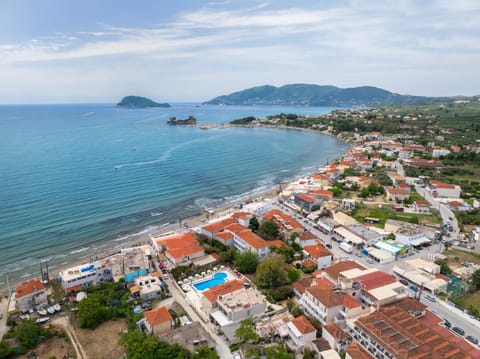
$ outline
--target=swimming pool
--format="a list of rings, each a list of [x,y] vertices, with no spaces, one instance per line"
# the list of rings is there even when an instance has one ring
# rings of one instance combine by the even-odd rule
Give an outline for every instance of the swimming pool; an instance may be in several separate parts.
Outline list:
[[[202,291],[213,287],[222,284],[226,281],[227,275],[228,274],[221,272],[219,272],[214,274],[212,278],[207,280],[203,281],[193,284],[193,285],[197,291]]]

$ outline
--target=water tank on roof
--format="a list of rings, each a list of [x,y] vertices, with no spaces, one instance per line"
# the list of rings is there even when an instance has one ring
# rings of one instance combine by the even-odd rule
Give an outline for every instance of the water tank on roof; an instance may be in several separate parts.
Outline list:
[[[81,273],[85,272],[90,271],[94,269],[94,265],[92,264],[89,265],[80,269],[80,272],[83,272]]]

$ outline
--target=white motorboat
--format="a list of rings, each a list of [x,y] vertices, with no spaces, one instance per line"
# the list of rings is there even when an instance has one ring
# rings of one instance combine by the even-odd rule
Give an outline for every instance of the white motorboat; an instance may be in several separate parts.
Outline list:
[[[48,306],[47,311],[49,314],[54,314],[55,312],[55,311],[54,307],[49,307]]]
[[[57,312],[61,311],[61,308],[60,303],[59,305],[58,303],[53,306],[53,308],[56,310],[54,311],[59,311]]]
[[[37,310],[38,314],[42,316],[46,316],[47,315],[47,311],[44,309],[42,308]]]
[[[51,318],[48,317],[42,317],[38,318],[35,322],[37,324],[42,324],[46,322]]]

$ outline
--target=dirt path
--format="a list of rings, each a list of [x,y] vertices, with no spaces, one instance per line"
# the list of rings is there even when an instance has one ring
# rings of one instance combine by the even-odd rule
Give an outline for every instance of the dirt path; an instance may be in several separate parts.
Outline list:
[[[68,317],[63,316],[65,317],[59,317],[55,318],[52,322],[53,324],[57,325],[65,330],[75,350],[78,359],[88,359],[88,355],[86,353],[77,337],[75,332],[72,328],[70,323],[67,318]]]

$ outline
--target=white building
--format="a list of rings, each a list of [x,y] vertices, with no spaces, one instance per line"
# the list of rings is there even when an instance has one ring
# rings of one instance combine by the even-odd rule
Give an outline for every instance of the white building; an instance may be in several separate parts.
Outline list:
[[[235,234],[234,237],[234,248],[242,253],[247,251],[251,251],[255,253],[259,259],[264,257],[270,253],[270,246],[280,246],[282,242],[278,240],[276,241],[266,241],[248,229]]]
[[[452,184],[446,183],[436,180],[430,180],[429,188],[432,193],[434,197],[449,198],[459,198],[461,193],[461,189],[459,186]]]
[[[337,324],[332,322],[333,323],[327,323],[322,329],[322,336],[329,344],[331,348],[337,351],[345,350],[346,345],[350,343],[351,339],[349,335],[341,328]]]
[[[28,281],[21,284],[15,288],[15,307],[21,312],[26,312],[47,306],[48,303],[47,298],[45,285],[41,281],[37,279],[33,279]]]
[[[307,314],[319,320],[323,324],[334,321],[336,318],[341,320],[340,312],[343,307],[343,294],[334,292],[331,288],[312,287],[306,289],[299,301],[301,306]]]
[[[152,273],[152,275],[148,275],[144,276],[136,277],[134,281],[135,285],[130,288],[132,294],[138,293],[137,295],[144,301],[155,299],[161,297],[163,288],[161,279],[160,278],[161,274],[157,273]]]
[[[58,273],[65,291],[68,292],[72,290],[80,290],[84,287],[99,284],[100,282],[113,280],[113,275],[111,269],[103,266],[100,262],[97,261],[92,263],[87,263],[75,266]]]
[[[332,262],[333,258],[333,254],[318,241],[315,245],[305,246],[303,251],[306,255],[309,258],[316,263],[318,269],[323,269],[330,266]]]
[[[241,321],[249,317],[255,317],[263,314],[266,309],[266,304],[265,297],[255,289],[251,287],[249,288],[244,288],[218,297],[217,302],[218,310],[211,312],[210,316],[214,323],[218,325],[222,331],[229,340],[233,340],[235,337],[235,331],[239,326]]]
[[[312,341],[316,338],[316,334],[317,330],[305,316],[301,315],[287,323],[288,329],[288,335],[299,349],[308,348],[312,348],[313,346]]]

